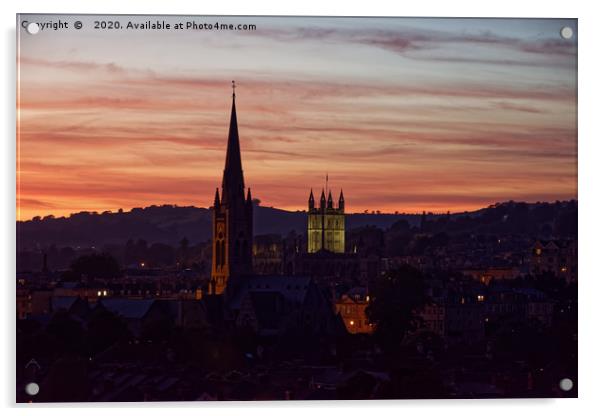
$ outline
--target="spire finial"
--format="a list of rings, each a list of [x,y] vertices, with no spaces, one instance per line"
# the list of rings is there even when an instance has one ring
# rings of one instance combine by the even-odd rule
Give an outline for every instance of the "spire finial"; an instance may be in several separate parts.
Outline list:
[[[233,99],[235,96],[235,89],[236,87],[235,82],[236,81],[232,80],[232,88],[233,94],[232,92]]]

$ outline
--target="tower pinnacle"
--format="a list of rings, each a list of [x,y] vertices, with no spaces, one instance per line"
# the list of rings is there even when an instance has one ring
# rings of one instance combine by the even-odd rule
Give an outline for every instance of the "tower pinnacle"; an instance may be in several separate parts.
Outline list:
[[[216,188],[214,203],[214,206],[216,209],[219,208],[220,203],[219,188]]]

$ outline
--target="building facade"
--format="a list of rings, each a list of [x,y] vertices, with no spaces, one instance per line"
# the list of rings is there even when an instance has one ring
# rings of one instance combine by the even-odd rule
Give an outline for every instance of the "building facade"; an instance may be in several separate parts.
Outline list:
[[[345,221],[344,206],[345,204],[342,190],[341,190],[337,208],[334,207],[332,195],[329,190],[327,200],[323,189],[322,191],[319,206],[316,206],[312,190],[311,189],[308,204],[308,253],[315,253],[321,250],[325,250],[335,253],[345,253]]]
[[[366,312],[370,299],[366,288],[356,287],[343,294],[335,303],[335,312],[339,314],[348,332],[352,334],[357,334],[359,333],[368,334],[373,332],[374,328],[373,324],[369,322]]]
[[[564,278],[567,283],[573,283],[577,281],[577,242],[573,240],[555,240],[549,241],[537,240],[531,249],[530,263],[529,272],[533,275],[537,275],[543,273],[550,273],[560,277]]]

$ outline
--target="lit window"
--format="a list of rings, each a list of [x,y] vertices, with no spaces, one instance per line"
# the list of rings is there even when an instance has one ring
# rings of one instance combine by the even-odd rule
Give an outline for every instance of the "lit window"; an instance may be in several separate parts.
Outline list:
[[[537,256],[541,255],[542,250],[540,248],[536,248],[535,252]]]
[[[98,291],[97,294],[98,297],[102,296],[101,295],[101,291]]]
[[[107,296],[107,292],[105,289],[103,292],[103,296]]]
[[[479,302],[483,302],[484,301],[484,297],[483,295],[479,295],[478,294],[477,299]]]
[[[354,325],[354,321],[352,320],[349,322],[352,327]]]

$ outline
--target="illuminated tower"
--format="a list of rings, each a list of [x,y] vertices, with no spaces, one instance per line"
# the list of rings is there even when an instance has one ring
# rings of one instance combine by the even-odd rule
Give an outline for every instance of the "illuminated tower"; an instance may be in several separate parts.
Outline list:
[[[320,203],[318,207],[315,206],[313,191],[311,189],[308,204],[308,253],[314,253],[320,250],[324,250],[336,253],[344,253],[345,249],[345,225],[344,202],[343,192],[341,190],[337,208],[334,207],[331,191],[329,191],[327,200],[323,189],[320,199]]]
[[[252,254],[253,220],[251,192],[249,187],[245,200],[245,190],[239,141],[235,102],[235,85],[233,80],[232,106],[225,165],[222,182],[221,197],[218,189],[216,189],[213,210],[213,256],[210,286],[209,290],[211,294],[221,294],[225,291],[229,277],[248,275],[252,273]]]

